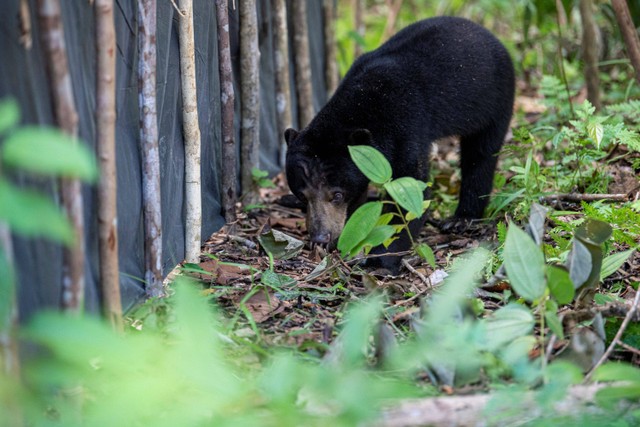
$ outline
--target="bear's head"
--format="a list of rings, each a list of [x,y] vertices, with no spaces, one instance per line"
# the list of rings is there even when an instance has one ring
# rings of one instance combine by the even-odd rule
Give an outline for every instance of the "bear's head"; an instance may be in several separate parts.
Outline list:
[[[367,198],[368,181],[351,160],[348,150],[348,145],[371,145],[372,139],[370,132],[364,129],[358,129],[350,131],[315,132],[308,128],[300,132],[293,129],[286,129],[285,138],[288,147],[286,161],[286,174],[289,187],[292,192],[299,200],[307,205],[307,213],[306,226],[312,243],[330,247],[336,242],[348,218]]]

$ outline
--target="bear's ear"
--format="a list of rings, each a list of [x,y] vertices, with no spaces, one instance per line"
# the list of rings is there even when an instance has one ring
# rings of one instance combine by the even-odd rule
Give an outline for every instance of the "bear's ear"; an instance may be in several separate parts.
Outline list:
[[[350,145],[371,145],[372,140],[372,136],[369,130],[363,128],[361,129],[357,129],[352,132],[349,137]]]
[[[291,128],[289,128],[285,130],[284,134],[285,140],[288,146],[297,136],[298,136],[299,132]]]

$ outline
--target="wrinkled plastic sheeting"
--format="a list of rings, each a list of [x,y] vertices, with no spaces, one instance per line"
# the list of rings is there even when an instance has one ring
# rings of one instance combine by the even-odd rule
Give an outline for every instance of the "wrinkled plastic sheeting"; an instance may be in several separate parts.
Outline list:
[[[120,276],[124,308],[129,307],[144,296],[144,243],[142,209],[137,74],[137,0],[116,0],[114,6],[117,39],[116,138],[117,149],[118,225]],[[157,1],[157,101],[161,170],[163,245],[163,266],[165,274],[184,258],[184,158],[181,111],[182,107],[178,37],[179,18],[170,1]],[[220,110],[215,7],[211,0],[194,0],[195,46],[199,117],[202,137],[203,240],[223,225],[220,206]],[[48,77],[38,30],[36,0],[30,0],[33,46],[28,52],[19,42],[19,0],[6,0],[0,15],[0,98],[14,97],[22,108],[23,124],[54,124]],[[79,133],[83,142],[95,148],[95,32],[93,8],[90,1],[61,1],[66,45],[79,119]],[[38,310],[58,307],[61,297],[61,249],[59,245],[43,240],[30,240],[14,237],[21,317],[25,319]],[[272,33],[270,0],[258,0],[261,88],[261,167],[274,173],[282,169],[278,162],[281,136],[277,134]],[[83,189],[86,229],[86,308],[94,313],[99,310],[97,206],[95,187],[84,185]],[[322,1],[308,0],[308,18],[315,107],[316,111],[326,100],[323,68]],[[237,83],[239,79],[238,11],[230,6],[230,33],[236,97],[240,93]],[[43,191],[57,200],[58,182],[29,176],[11,176],[19,184]],[[236,122],[238,126],[239,104],[236,100]],[[295,91],[292,86],[294,113],[295,124]]]

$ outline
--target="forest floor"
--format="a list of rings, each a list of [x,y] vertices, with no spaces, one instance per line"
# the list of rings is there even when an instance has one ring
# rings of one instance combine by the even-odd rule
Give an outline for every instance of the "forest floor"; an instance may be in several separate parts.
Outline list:
[[[418,242],[429,244],[435,255],[435,269],[418,256],[406,255],[400,275],[393,276],[384,271],[369,271],[359,268],[355,262],[342,260],[337,253],[325,253],[309,247],[302,210],[283,206],[278,202],[289,193],[283,174],[273,178],[274,188],[261,188],[261,206],[248,212],[239,211],[233,235],[225,228],[212,235],[203,248],[200,265],[187,264],[182,267],[184,272],[199,279],[225,313],[235,336],[248,339],[261,346],[285,346],[322,356],[329,348],[349,302],[360,299],[374,291],[383,291],[387,297],[386,321],[396,333],[401,335],[411,328],[411,319],[419,315],[422,300],[442,283],[453,259],[481,245],[493,249],[499,245],[496,228],[499,219],[507,223],[508,217],[480,222],[462,234],[448,234],[429,224],[423,228]],[[635,295],[634,284],[640,283],[640,255],[637,250],[619,269],[601,284],[601,292],[613,294],[617,305],[629,307]],[[459,175],[453,166],[456,155],[456,144],[441,145],[432,163],[437,171],[433,193],[443,191],[453,198],[458,191]],[[623,155],[619,161],[607,165],[612,178],[610,185],[611,193],[625,193],[638,196],[638,178]],[[496,309],[505,303],[504,290],[509,288],[508,283],[502,280],[478,288],[474,295],[482,300],[485,312]],[[535,98],[519,97],[518,104],[526,121],[534,122],[542,110]],[[553,221],[572,220],[579,216],[580,201],[561,202],[549,207],[564,211],[566,215],[554,217]],[[622,350],[617,356],[636,361],[639,356]],[[613,322],[607,333],[608,342],[616,332],[618,322]],[[281,255],[270,259],[262,245]],[[278,241],[282,236],[278,232],[291,237],[291,241]],[[512,173],[498,169],[508,181]],[[636,339],[640,342],[640,333],[633,332]],[[574,216],[569,212],[573,209],[577,211]],[[622,308],[620,318],[626,313]]]

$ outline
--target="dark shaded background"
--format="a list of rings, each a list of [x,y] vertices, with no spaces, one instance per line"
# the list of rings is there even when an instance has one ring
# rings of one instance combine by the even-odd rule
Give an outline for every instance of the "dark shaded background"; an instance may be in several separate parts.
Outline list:
[[[124,309],[128,308],[143,296],[144,264],[137,75],[137,2],[133,0],[116,0],[114,9],[117,40],[117,114],[116,133],[118,180],[118,224],[120,275]],[[178,40],[178,16],[169,0],[158,0],[157,21],[157,106],[160,144],[164,273],[168,273],[184,257],[184,156],[181,112],[182,108]],[[215,6],[211,0],[194,0],[194,16],[199,118],[202,137],[203,240],[224,224],[220,206],[220,109]],[[0,98],[11,96],[17,99],[23,114],[22,124],[54,124],[49,84],[38,29],[36,1],[30,0],[33,40],[33,47],[28,52],[19,43],[18,0],[3,1],[3,12],[0,16]],[[93,8],[88,1],[62,1],[63,21],[68,58],[79,119],[79,134],[84,143],[95,147],[95,32]],[[30,240],[14,237],[14,244],[19,290],[19,308],[23,319],[40,309],[59,306],[61,288],[61,250],[59,245],[43,240]],[[277,133],[271,9],[269,0],[258,0],[261,86],[261,168],[276,174],[283,166],[278,164],[280,137]],[[84,185],[83,189],[86,229],[86,311],[95,312],[99,309],[97,207],[96,188]],[[326,101],[323,67],[322,1],[307,0],[315,111]],[[238,13],[230,1],[231,44],[236,94],[238,98]],[[26,176],[13,176],[16,182],[47,192],[57,199],[57,182]],[[236,132],[238,132],[239,99],[236,98]],[[292,85],[292,98],[295,124],[295,91]]]

